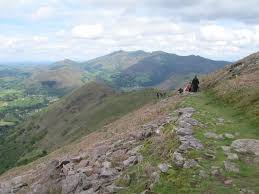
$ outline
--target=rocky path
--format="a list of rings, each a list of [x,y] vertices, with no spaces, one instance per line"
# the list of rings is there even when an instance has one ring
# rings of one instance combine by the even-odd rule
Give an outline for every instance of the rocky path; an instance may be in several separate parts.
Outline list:
[[[143,157],[138,153],[144,140],[156,134],[160,127],[172,121],[173,118],[169,115],[166,115],[144,125],[138,130],[118,139],[113,138],[109,140],[97,143],[88,152],[84,152],[74,156],[69,156],[52,161],[44,168],[40,172],[28,174],[25,176],[34,176],[33,181],[26,182],[26,177],[18,176],[8,181],[0,183],[0,194],[11,193],[62,193],[66,194],[73,193],[83,193],[87,194],[102,193],[116,193],[117,190],[124,189],[114,185],[115,180],[129,167],[142,161]]]
[[[181,154],[191,148],[198,149],[203,149],[203,145],[196,138],[192,136],[193,132],[192,127],[200,124],[191,117],[195,110],[192,108],[184,108],[176,111],[178,117],[170,115],[166,115],[158,119],[141,126],[139,130],[131,133],[122,139],[105,141],[98,143],[90,150],[75,156],[72,156],[51,161],[42,171],[37,173],[37,177],[34,178],[35,182],[25,182],[23,177],[19,176],[9,181],[0,184],[0,193],[37,193],[60,192],[64,194],[75,193],[83,193],[87,194],[102,193],[115,193],[120,190],[125,189],[114,185],[115,182],[123,173],[129,167],[142,162],[143,157],[139,152],[145,140],[155,135],[159,136],[161,128],[165,125],[171,123],[177,123],[179,127],[172,133],[176,133],[181,143],[180,147],[175,151],[173,161],[178,167],[190,168],[199,164],[196,161],[192,159],[183,158]],[[168,168],[168,164],[161,164],[157,166],[158,172],[166,172]]]
[[[238,133],[217,133],[211,130],[205,125],[192,117],[196,111],[192,106],[178,109],[171,114],[167,114],[143,125],[137,130],[123,136],[110,138],[108,140],[97,143],[87,152],[83,151],[76,155],[71,155],[51,161],[38,172],[32,172],[22,176],[18,176],[7,181],[0,183],[0,193],[28,193],[32,194],[43,193],[55,193],[70,194],[74,193],[87,194],[117,193],[128,189],[127,186],[118,186],[117,181],[122,178],[126,181],[130,182],[131,177],[124,173],[130,168],[142,163],[144,159],[141,151],[145,142],[150,139],[156,137],[160,137],[163,133],[164,127],[168,125],[175,125],[171,132],[176,138],[171,140],[179,143],[173,152],[172,157],[170,162],[162,162],[157,165],[152,167],[152,172],[148,184],[142,194],[150,192],[153,188],[155,184],[159,182],[161,173],[167,174],[170,168],[179,169],[198,169],[198,174],[199,178],[206,178],[212,176],[223,181],[224,185],[233,185],[233,179],[222,174],[226,172],[237,174],[240,173],[240,167],[238,161],[244,158],[244,154],[249,156],[249,161],[253,163],[258,163],[259,159],[259,140],[253,139],[240,139]],[[218,157],[215,150],[207,147],[207,141],[212,142],[220,143],[220,147],[224,154],[224,160],[218,165],[214,165],[213,161]],[[256,192],[248,188],[240,188],[238,193],[243,194],[248,193],[252,194]],[[190,157],[189,153],[193,151],[198,151],[205,158],[197,157]],[[224,118],[218,118],[216,125],[221,126],[225,122]],[[204,158],[208,159],[210,171],[204,167]],[[197,138],[196,133],[202,133],[206,141]],[[34,176],[34,179],[27,179],[23,176]],[[225,140],[232,143],[224,145]]]

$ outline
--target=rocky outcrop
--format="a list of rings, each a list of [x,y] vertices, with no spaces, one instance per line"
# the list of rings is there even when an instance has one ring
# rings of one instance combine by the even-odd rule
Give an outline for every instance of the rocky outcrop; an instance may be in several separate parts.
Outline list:
[[[155,135],[160,135],[159,132],[167,123],[175,122],[178,118],[171,115],[166,115],[162,117],[144,125],[137,131],[128,134],[118,139],[114,139],[112,138],[106,141],[98,143],[86,152],[72,156],[68,156],[51,161],[43,170],[34,175],[36,179],[26,182],[22,181],[24,180],[14,182],[13,180],[0,183],[0,194],[15,193],[28,193],[32,194],[45,193],[60,193],[65,194],[80,193],[84,194],[107,193],[115,193],[125,188],[116,186],[115,183],[118,178],[122,176],[125,171],[130,167],[142,162],[143,158],[139,152],[142,146],[143,141]],[[156,171],[152,175],[151,180],[153,180],[151,185],[158,181],[159,177],[158,172],[166,173],[169,168],[168,164],[163,163],[158,166]],[[195,123],[195,121],[190,119],[191,122]]]
[[[68,156],[51,161],[41,172],[37,172],[38,176],[31,182],[24,182],[20,181],[15,184],[9,184],[10,181],[0,185],[0,193],[10,193],[15,192],[20,193],[25,192],[30,194],[55,192],[64,194],[83,193],[95,194],[96,193],[115,193],[126,188],[115,185],[116,180],[125,176],[124,173],[128,168],[142,162],[144,157],[139,153],[142,147],[143,141],[154,136],[159,136],[165,125],[172,123],[178,126],[173,132],[176,136],[180,144],[173,154],[172,163],[179,168],[192,168],[199,165],[196,159],[183,157],[191,149],[199,150],[204,148],[200,141],[193,136],[194,132],[193,127],[201,124],[191,117],[195,111],[192,107],[177,109],[175,112],[179,116],[167,115],[144,125],[137,131],[128,134],[118,139],[112,139],[98,143],[86,152],[81,153],[73,156]],[[167,173],[172,166],[168,163],[161,163],[156,166],[150,176],[150,183],[149,188],[152,188],[155,183],[158,182],[160,173]],[[176,141],[174,138],[172,141]]]

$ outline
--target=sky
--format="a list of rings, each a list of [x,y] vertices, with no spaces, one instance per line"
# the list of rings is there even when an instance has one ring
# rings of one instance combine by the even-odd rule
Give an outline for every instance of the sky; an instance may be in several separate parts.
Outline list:
[[[188,55],[193,54],[215,59],[234,61],[259,50],[259,0],[136,0],[0,0],[0,61],[54,61],[66,58],[83,61],[97,57],[118,50],[132,51],[136,50],[155,51],[160,50],[181,55]]]

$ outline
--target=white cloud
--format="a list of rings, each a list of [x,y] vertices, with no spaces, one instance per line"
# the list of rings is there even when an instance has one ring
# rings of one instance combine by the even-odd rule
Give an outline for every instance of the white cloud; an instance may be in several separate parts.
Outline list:
[[[114,0],[47,0],[43,1],[27,0],[0,0],[0,38],[0,59],[14,56],[18,58],[28,58],[34,57],[41,60],[51,57],[57,60],[64,57],[77,57],[86,60],[119,49],[129,50],[140,49],[149,51],[156,50],[162,50],[178,54],[197,54],[209,57],[230,60],[236,59],[252,52],[259,50],[259,29],[258,22],[259,14],[258,9],[255,5],[257,0],[236,1],[232,0],[187,0],[183,1],[177,0],[145,0],[141,1],[133,0],[118,1]]]
[[[103,28],[102,25],[98,24],[94,25],[78,25],[74,27],[73,27],[72,31],[72,35],[77,38],[84,38],[88,39],[95,38],[99,37],[103,32]]]
[[[47,19],[51,17],[55,14],[55,9],[52,7],[48,5],[44,5],[46,6],[42,6],[38,8],[35,12],[31,14],[31,18],[34,20],[43,19]]]
[[[224,28],[224,27],[216,25],[205,25],[207,26],[202,26],[200,29],[201,34],[202,38],[203,38],[207,41],[225,41],[232,40],[234,38],[232,33]]]

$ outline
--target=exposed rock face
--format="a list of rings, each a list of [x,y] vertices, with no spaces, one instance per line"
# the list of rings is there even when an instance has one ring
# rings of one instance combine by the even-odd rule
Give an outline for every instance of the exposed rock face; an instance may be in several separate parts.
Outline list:
[[[255,139],[239,139],[234,141],[233,141],[231,145],[231,146],[236,152],[243,153],[252,154],[258,156],[259,156],[259,140]]]
[[[20,181],[8,181],[4,183],[0,183],[0,193],[4,194],[16,192],[19,193],[42,194],[46,194],[50,192],[56,193],[68,194],[79,193],[84,194],[115,193],[126,188],[116,186],[115,182],[129,167],[141,162],[142,162],[143,158],[139,152],[142,146],[144,140],[160,133],[156,133],[157,129],[161,130],[163,126],[171,122],[175,122],[178,118],[167,115],[140,127],[139,130],[124,136],[118,140],[109,140],[102,142],[100,142],[87,151],[70,157],[68,156],[51,161],[42,171],[37,172],[38,176],[34,182],[24,182],[22,177]],[[160,171],[166,173],[169,168],[169,164],[161,164],[159,167]],[[159,180],[159,173],[151,176],[152,184]],[[183,109],[184,112],[188,112],[188,117],[192,109]]]

